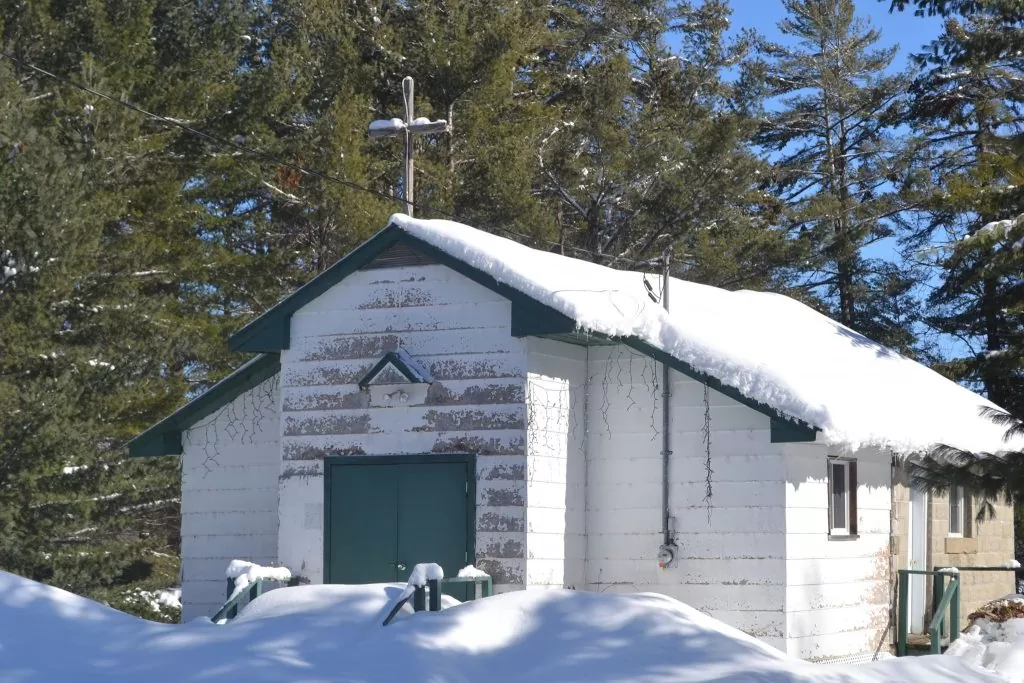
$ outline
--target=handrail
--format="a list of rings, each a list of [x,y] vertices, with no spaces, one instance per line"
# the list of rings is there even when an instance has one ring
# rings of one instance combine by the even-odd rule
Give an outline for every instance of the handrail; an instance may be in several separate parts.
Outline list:
[[[222,621],[229,621],[237,616],[238,610],[244,599],[250,602],[260,596],[264,591],[264,583],[285,583],[281,581],[272,579],[258,579],[248,584],[248,589],[237,590],[233,578],[226,578],[226,601],[211,619],[215,623]],[[290,586],[298,585],[299,580],[293,576],[286,584]]]
[[[477,599],[476,587],[481,586],[481,598],[491,597],[493,590],[492,578],[488,575],[470,577],[459,577],[445,578],[440,580],[434,579],[428,580],[426,586],[416,586],[412,592],[401,597],[396,603],[383,621],[383,626],[389,625],[395,618],[406,603],[412,599],[414,612],[424,611],[428,609],[428,596],[429,598],[429,611],[441,611],[441,587],[445,585],[458,584],[474,584],[474,594],[471,599]]]
[[[469,583],[474,584],[474,595],[472,599],[476,599],[476,587],[481,586],[481,593],[480,597],[484,598],[489,597],[493,594],[493,583],[491,575],[480,575],[482,576],[456,577],[447,578],[442,579],[442,585],[461,584]]]
[[[950,642],[955,641],[959,634],[960,610],[960,579],[958,573],[936,572],[936,583],[940,588],[944,582],[944,574],[949,576],[950,584],[942,590],[942,596],[935,609],[929,628],[931,646],[930,650],[932,654],[941,654],[941,640],[945,630],[948,629]],[[947,622],[947,609],[949,613]]]
[[[215,623],[229,621],[237,616],[238,610],[244,600],[253,601],[263,593],[264,580],[257,580],[249,584],[248,590],[235,590],[233,579],[227,579],[227,600],[211,619]],[[471,599],[477,599],[477,586],[480,587],[480,597],[490,597],[493,592],[493,582],[489,574],[475,577],[459,577],[445,578],[439,582],[428,580],[429,594],[429,611],[439,611],[441,607],[441,586],[456,584],[474,584],[474,594]],[[427,592],[424,587],[420,587],[397,603],[384,621],[384,626],[391,622],[405,603],[412,599],[415,611],[423,611],[427,609]]]
[[[958,637],[960,629],[960,609],[961,605],[960,574],[964,572],[990,572],[997,571],[1010,572],[1019,578],[1024,572],[1020,568],[991,566],[987,567],[937,567],[932,570],[898,569],[898,604],[896,642],[896,656],[905,656],[907,652],[909,629],[909,576],[914,575],[933,576],[932,599],[933,617],[929,625],[930,643],[931,653],[940,653],[942,638],[948,634],[951,642]],[[950,586],[945,585],[946,576],[951,579]],[[950,615],[946,620],[945,613],[948,608]]]
[[[233,579],[228,579],[228,599],[211,619],[215,624],[222,620],[229,621],[237,616],[238,609],[243,599],[247,597],[250,602],[258,597],[263,591],[263,580],[258,580],[250,584],[248,591],[244,590],[234,591]]]

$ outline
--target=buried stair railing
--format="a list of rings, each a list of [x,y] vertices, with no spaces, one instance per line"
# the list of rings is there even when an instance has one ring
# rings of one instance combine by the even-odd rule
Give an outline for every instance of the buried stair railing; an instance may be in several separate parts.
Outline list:
[[[948,635],[951,643],[959,633],[960,609],[960,578],[956,570],[921,570],[899,569],[898,574],[898,605],[896,655],[900,657],[907,655],[909,635],[909,596],[911,575],[933,576],[933,591],[932,595],[933,615],[928,628],[930,636],[930,651],[934,654],[941,654],[942,640]],[[951,580],[949,586],[944,585],[947,577]]]
[[[488,575],[481,573],[479,575],[428,580],[425,585],[418,586],[410,593],[402,596],[384,621],[384,625],[389,624],[408,601],[412,600],[414,611],[440,611],[442,590],[443,586],[472,584],[473,588],[472,600],[478,597],[490,597],[493,592],[492,578]],[[282,583],[282,581],[258,579],[239,589],[233,579],[227,578],[226,601],[211,619],[215,623],[226,623],[237,616],[240,607],[260,596],[264,591],[264,583]],[[290,586],[298,585],[298,579],[293,578],[286,583]]]
[[[950,580],[949,586],[943,586],[946,574],[939,570],[933,580],[933,605],[936,605],[929,627],[930,639],[930,653],[940,655],[943,639],[948,637],[950,643],[958,637],[960,629],[960,578],[958,573],[947,574]],[[934,600],[938,595],[938,602]]]
[[[236,618],[240,605],[250,602],[260,596],[263,592],[265,583],[284,583],[280,580],[260,579],[254,580],[242,589],[238,589],[234,579],[227,578],[226,601],[211,619],[215,623],[221,623]],[[297,580],[288,580],[287,585],[292,586],[297,585]]]
[[[958,638],[960,631],[961,596],[961,573],[966,572],[1013,572],[1019,579],[1024,572],[1016,567],[1002,566],[1004,567],[981,567],[937,568],[931,571],[903,569],[898,570],[898,605],[896,647],[897,656],[907,656],[909,633],[909,596],[911,575],[933,576],[932,595],[933,615],[928,628],[931,654],[940,654],[943,646],[943,641],[948,637],[947,645]],[[944,582],[949,578],[949,586]]]
[[[407,587],[406,593],[401,596],[383,622],[384,627],[390,624],[408,601],[412,600],[414,612],[426,611],[429,606],[429,611],[441,611],[442,586],[462,584],[472,584],[474,591],[472,599],[491,597],[493,590],[492,578],[488,575],[481,575],[436,579],[428,579],[424,585],[420,585]],[[480,595],[476,595],[478,586]],[[412,588],[410,593],[407,589]]]

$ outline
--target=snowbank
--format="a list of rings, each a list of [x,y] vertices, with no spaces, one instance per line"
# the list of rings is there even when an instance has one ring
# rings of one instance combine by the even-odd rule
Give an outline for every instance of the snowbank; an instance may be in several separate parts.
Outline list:
[[[402,589],[401,585],[309,586],[277,589],[256,599],[230,624],[215,627],[207,618],[178,626],[145,622],[65,592],[0,572],[0,680],[22,683],[107,682],[185,683],[211,680],[277,682],[308,681],[358,683],[614,683],[712,683],[1003,683],[998,677],[953,656],[907,658],[853,667],[825,667],[794,660],[742,633],[667,597],[647,594],[615,595],[568,591],[523,591],[461,604],[448,600],[449,609],[412,615],[383,628],[380,620]]]
[[[229,564],[225,571],[226,578],[234,580],[234,589],[228,600],[232,599],[252,583],[259,581],[272,581],[287,583],[292,577],[290,570],[284,567],[265,567],[245,560],[233,559]]]
[[[946,655],[959,658],[972,664],[993,671],[1010,683],[1024,683],[1024,597],[1010,595],[1003,599],[990,602],[970,615],[971,625],[947,650]]]
[[[577,321],[580,328],[607,335],[638,338],[734,388],[750,398],[820,428],[826,442],[851,449],[869,444],[906,454],[943,443],[970,450],[997,451],[1020,445],[1003,443],[1004,430],[979,415],[979,408],[993,404],[921,365],[894,352],[790,298],[776,294],[747,291],[732,292],[675,279],[671,283],[671,314],[647,296],[642,273],[617,270],[538,250],[451,221],[413,219],[399,214],[391,217],[392,224]],[[660,286],[657,276],[649,278],[656,292]]]
[[[487,578],[489,575],[485,572],[477,568],[473,565],[468,565],[459,570],[457,577],[460,578]]]
[[[444,572],[442,567],[435,563],[419,563],[414,566],[407,583],[399,599],[405,599],[411,597],[417,588],[426,587],[428,582],[433,580],[440,581],[444,579]]]

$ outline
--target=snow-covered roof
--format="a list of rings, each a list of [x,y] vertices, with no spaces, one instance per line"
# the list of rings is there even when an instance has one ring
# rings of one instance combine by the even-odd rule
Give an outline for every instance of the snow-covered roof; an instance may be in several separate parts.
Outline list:
[[[635,337],[727,385],[752,400],[819,428],[824,441],[850,450],[873,445],[907,455],[940,443],[975,451],[1005,451],[1004,430],[979,414],[980,408],[994,404],[920,364],[873,341],[785,295],[748,291],[729,291],[673,278],[670,284],[670,313],[648,297],[641,272],[622,271],[532,248],[462,224],[439,220],[421,220],[398,214],[391,217],[392,225],[576,321],[580,329],[615,337]],[[658,289],[658,276],[647,276]]]

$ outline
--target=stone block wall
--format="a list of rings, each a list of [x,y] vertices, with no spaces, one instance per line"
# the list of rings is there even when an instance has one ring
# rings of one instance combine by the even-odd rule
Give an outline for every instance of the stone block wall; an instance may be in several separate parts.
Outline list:
[[[948,494],[937,493],[929,496],[929,548],[930,568],[947,566],[970,567],[999,567],[1014,557],[1013,507],[1003,504],[995,504],[995,517],[980,523],[974,521],[979,506],[976,500],[970,500],[970,522],[963,537],[953,537],[949,535],[949,507]],[[974,572],[964,571],[961,576],[961,627],[967,626],[967,615],[987,602],[1015,592],[1014,574],[1010,572]]]

